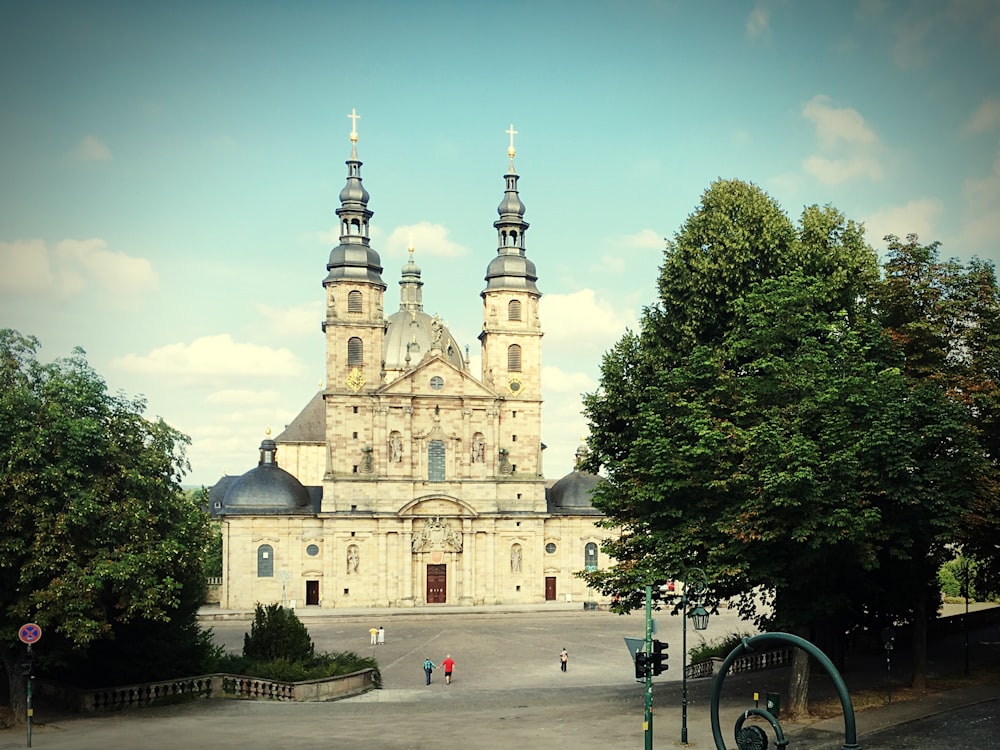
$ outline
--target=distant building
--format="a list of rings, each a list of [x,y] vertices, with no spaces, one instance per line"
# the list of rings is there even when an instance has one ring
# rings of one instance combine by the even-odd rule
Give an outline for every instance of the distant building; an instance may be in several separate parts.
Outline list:
[[[598,599],[574,573],[610,563],[599,554],[600,541],[611,532],[594,525],[602,517],[589,502],[598,477],[576,470],[547,489],[542,470],[541,327],[536,268],[525,252],[525,208],[519,197],[511,127],[510,162],[496,223],[499,248],[487,267],[482,299],[482,375],[470,373],[468,356],[439,318],[423,311],[421,270],[411,254],[401,271],[399,311],[385,316],[383,269],[369,238],[369,194],[363,186],[354,130],[345,188],[340,192],[340,244],[330,253],[325,280],[326,385],[278,436],[262,441],[258,466],[240,477],[225,477],[210,490],[211,513],[222,523],[224,570],[221,607],[252,608],[256,602],[284,601],[326,607],[407,607],[445,603],[462,605]]]

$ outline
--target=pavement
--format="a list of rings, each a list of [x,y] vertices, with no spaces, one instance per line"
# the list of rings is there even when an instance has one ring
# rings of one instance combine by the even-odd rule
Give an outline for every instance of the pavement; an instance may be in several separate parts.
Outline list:
[[[301,608],[296,610],[320,651],[350,650],[377,656],[385,688],[358,697],[327,703],[291,703],[213,700],[100,715],[69,715],[37,706],[31,747],[62,749],[202,747],[253,749],[337,747],[413,750],[446,746],[483,749],[600,747],[604,750],[644,747],[644,685],[635,681],[624,637],[642,637],[645,625],[643,613],[621,616],[601,611],[583,611],[581,603],[548,603],[537,605],[368,610]],[[1000,699],[1000,624],[969,633],[973,681],[950,679],[964,670],[964,633],[937,640],[929,651],[929,672],[933,684],[949,687],[902,701],[909,674],[907,656],[900,649],[892,655],[893,702],[874,700],[877,706],[855,711],[859,745],[917,721]],[[668,672],[653,681],[653,745],[679,747],[682,720],[681,641],[680,618],[657,612],[658,639],[670,641],[673,657]],[[726,676],[719,713],[725,744],[734,748],[733,726],[744,711],[754,705],[753,695],[787,691],[788,669],[783,668]],[[824,750],[844,744],[844,718],[838,714],[832,718],[802,722],[781,721],[791,747]],[[712,678],[687,680],[689,745],[713,748],[709,710]],[[887,686],[886,660],[884,654],[850,655],[842,675],[853,695],[877,693]],[[200,617],[220,645],[238,651],[253,614],[204,608]],[[420,664],[428,657],[437,663],[451,652],[457,663],[453,685],[446,685],[439,671],[427,687]],[[724,610],[711,619],[706,639],[749,630],[734,614]],[[834,696],[830,678],[814,669],[810,687],[810,699]],[[25,730],[0,731],[0,749],[26,746]],[[386,645],[371,648],[367,630],[374,625],[386,628]],[[567,673],[559,672],[558,652],[565,646],[571,656]],[[687,630],[689,648],[701,636]]]

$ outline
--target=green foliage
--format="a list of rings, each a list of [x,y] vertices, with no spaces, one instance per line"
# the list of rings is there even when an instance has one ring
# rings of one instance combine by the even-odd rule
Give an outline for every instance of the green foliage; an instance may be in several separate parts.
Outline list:
[[[244,639],[243,655],[249,659],[260,662],[266,661],[285,660],[292,662],[306,662],[314,657],[314,645],[306,628],[291,609],[286,609],[277,604],[262,605],[258,602],[255,607],[255,616],[250,633],[245,634]]]
[[[746,638],[750,637],[752,633],[744,632],[720,636],[709,641],[702,640],[702,642],[690,648],[688,662],[690,664],[705,661],[711,658],[724,658]]]
[[[353,652],[320,653],[307,660],[298,661],[281,658],[269,661],[253,660],[246,657],[232,654],[222,656],[213,662],[213,671],[290,682],[327,678],[350,674],[368,668],[375,670],[375,684],[380,687],[381,679],[377,662],[374,658],[360,656]]]
[[[955,600],[964,600],[967,592],[970,601],[977,601],[975,588],[976,566],[975,562],[967,558],[960,557],[944,562],[938,573],[938,580],[942,594],[945,598]]]
[[[213,523],[211,533],[205,555],[205,561],[204,574],[205,578],[221,578],[223,574],[222,555],[222,548],[223,546],[221,529],[218,523]]]
[[[758,187],[737,181],[714,182],[665,252],[657,302],[645,310],[640,333],[628,332],[604,358],[599,390],[585,397],[585,410],[591,425],[589,469],[603,471],[609,480],[595,490],[595,505],[606,514],[605,524],[623,532],[603,546],[616,565],[583,576],[603,593],[618,595],[623,611],[640,606],[643,583],[680,577],[693,564],[709,573],[712,597],[737,599],[742,615],[757,615],[756,625],[794,629],[820,622],[841,631],[860,617],[906,616],[933,580],[944,543],[954,537],[956,522],[973,504],[977,485],[968,478],[983,476],[984,454],[969,424],[969,409],[937,380],[914,378],[906,350],[883,323],[876,253],[865,243],[863,229],[832,208],[806,207],[796,227]],[[762,591],[774,614],[771,622],[760,616],[755,591]]]
[[[36,649],[43,667],[58,676],[59,669],[84,670],[85,650],[103,642],[97,671],[115,659],[135,669],[169,651],[179,663],[204,657],[205,639],[199,636],[194,617],[203,595],[203,558],[209,535],[207,515],[181,491],[180,480],[187,467],[184,451],[189,439],[159,419],[146,419],[144,399],[109,393],[103,379],[90,367],[82,350],[48,364],[37,361],[38,340],[10,330],[0,330],[0,632],[6,633],[0,648],[16,702],[23,686],[10,669],[19,647],[13,637],[23,622],[36,621],[46,634]],[[169,649],[158,646],[175,636]]]

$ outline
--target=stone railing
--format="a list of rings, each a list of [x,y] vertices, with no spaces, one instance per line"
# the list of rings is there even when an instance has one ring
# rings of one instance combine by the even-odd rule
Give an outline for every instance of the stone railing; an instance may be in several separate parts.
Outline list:
[[[221,673],[144,684],[97,689],[82,689],[41,681],[38,685],[39,692],[58,701],[69,708],[84,712],[117,710],[203,698],[234,698],[288,701],[315,701],[334,700],[364,693],[375,687],[374,669],[368,668],[347,675],[299,682],[288,682]]]
[[[746,653],[736,658],[729,669],[729,674],[741,672],[759,671],[788,665],[792,662],[793,648],[788,648],[755,653]],[[687,666],[686,675],[688,679],[710,677],[714,675],[725,659],[717,657],[713,658]]]

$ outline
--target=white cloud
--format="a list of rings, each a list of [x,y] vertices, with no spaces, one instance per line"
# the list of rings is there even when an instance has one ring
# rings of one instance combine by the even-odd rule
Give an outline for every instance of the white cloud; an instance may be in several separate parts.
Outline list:
[[[966,221],[962,233],[962,239],[967,251],[982,253],[995,248],[997,236],[1000,236],[1000,150],[993,161],[991,172],[982,178],[967,178],[963,187],[963,196],[966,206]]]
[[[412,225],[402,225],[395,228],[384,243],[387,255],[403,257],[409,247],[414,247],[417,257],[424,255],[438,257],[457,257],[467,254],[467,249],[449,238],[449,230],[440,224],[432,224],[426,220]]]
[[[867,124],[859,112],[851,107],[835,107],[827,96],[821,94],[815,96],[804,105],[802,111],[803,116],[814,124],[821,153],[807,156],[802,162],[803,170],[826,184],[837,184],[860,178],[877,181],[885,176],[877,156],[880,146],[879,137]]]
[[[108,147],[93,135],[86,135],[75,149],[73,153],[74,158],[81,161],[99,161],[111,159],[111,153]]]
[[[554,365],[544,365],[542,369],[542,377],[543,389],[549,394],[570,394],[576,398],[583,393],[595,390],[598,382],[585,372],[568,372]]]
[[[278,336],[292,336],[296,337],[316,334],[323,317],[323,302],[319,300],[286,308],[279,308],[261,303],[256,305],[257,312],[268,322],[267,331]]]
[[[850,107],[834,107],[829,97],[820,94],[815,96],[804,105],[802,113],[805,117],[814,123],[821,148],[833,148],[839,143],[863,145],[872,145],[878,142],[876,134],[868,127],[860,113]]]
[[[865,217],[866,235],[868,242],[880,251],[884,250],[883,237],[891,233],[903,239],[910,233],[918,234],[922,241],[929,242],[939,239],[935,221],[943,212],[943,203],[935,198],[924,198],[911,201],[903,205],[887,207]]]
[[[205,404],[244,405],[249,403],[260,404],[277,404],[281,395],[278,391],[270,390],[261,391],[249,389],[225,389],[211,392],[204,399]]]
[[[585,361],[596,362],[595,355],[608,350],[624,333],[627,327],[636,328],[638,324],[635,312],[616,301],[599,299],[594,289],[585,288],[569,294],[549,294],[542,297],[540,312],[545,332],[545,349],[548,354],[569,354]],[[558,362],[564,361],[557,356],[553,358]]]
[[[964,133],[973,134],[991,131],[1000,127],[1000,99],[987,99],[982,102],[977,109],[973,112],[963,129]]]
[[[251,343],[235,342],[228,333],[198,338],[189,344],[181,343],[170,344],[153,350],[146,355],[129,354],[111,361],[113,367],[135,373],[163,376],[177,376],[190,382],[207,381],[229,376],[241,378],[264,377],[288,377],[301,375],[303,366],[287,348],[276,349]]]
[[[117,309],[138,307],[147,293],[158,288],[158,278],[149,260],[108,249],[104,240],[94,238],[85,240],[68,239],[58,242],[51,250],[42,240],[22,240],[9,243],[0,243],[0,262],[4,272],[0,277],[0,288],[14,293],[51,296],[63,298],[79,295],[85,292],[99,292],[98,299],[103,306]]]
[[[767,10],[758,5],[753,10],[748,17],[746,23],[746,31],[748,36],[752,37],[758,37],[767,32],[769,25],[769,14]]]
[[[804,170],[818,179],[825,184],[836,185],[856,178],[863,177],[875,181],[881,180],[884,176],[880,165],[874,157],[857,155],[846,158],[831,158],[812,154],[803,161]]]

